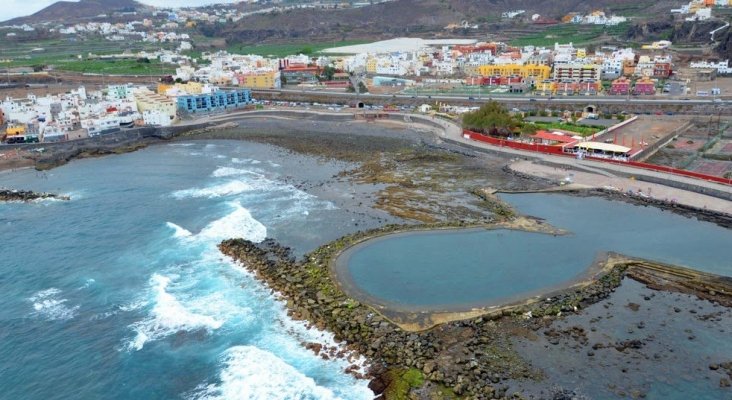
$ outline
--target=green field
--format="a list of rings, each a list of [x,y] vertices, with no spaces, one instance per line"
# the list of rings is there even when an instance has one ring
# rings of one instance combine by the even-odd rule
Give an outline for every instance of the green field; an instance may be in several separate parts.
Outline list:
[[[63,62],[55,64],[56,69],[71,72],[89,73],[113,75],[171,75],[175,74],[175,66],[171,65],[163,64],[156,60],[151,60],[150,63],[137,62],[136,60],[78,60],[70,62]]]
[[[57,70],[74,72],[137,75],[153,74],[157,75],[174,73],[175,68],[171,66],[161,66],[158,61],[153,60],[149,63],[139,63],[135,60],[91,60],[87,58],[90,53],[101,55],[119,53],[127,50],[134,52],[145,50],[151,51],[160,49],[163,45],[138,42],[113,42],[98,38],[82,40],[54,39],[31,41],[16,41],[12,40],[0,41],[0,60],[11,60],[7,62],[0,62],[0,68],[7,67],[41,67],[53,65]]]
[[[607,27],[599,25],[588,25],[566,24],[555,25],[548,27],[540,32],[533,33],[510,41],[510,44],[516,46],[525,46],[529,45],[538,46],[551,46],[557,43],[562,43],[585,44],[596,40],[605,34],[612,36],[618,36],[623,34],[628,28],[628,24],[624,23],[616,26]]]
[[[252,54],[264,56],[284,57],[289,55],[302,54],[312,55],[328,48],[355,45],[359,44],[370,43],[370,41],[360,40],[348,40],[344,41],[337,41],[313,43],[298,43],[276,44],[262,44],[258,45],[238,44],[232,44],[227,47],[228,52],[238,54]]]

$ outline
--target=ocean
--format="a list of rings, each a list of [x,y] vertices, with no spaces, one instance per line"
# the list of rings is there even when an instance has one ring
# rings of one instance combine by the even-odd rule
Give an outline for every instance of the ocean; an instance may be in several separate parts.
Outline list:
[[[324,359],[302,346],[309,341],[337,346],[332,336],[288,317],[283,303],[243,268],[220,254],[216,246],[223,239],[241,237],[257,242],[270,236],[293,248],[298,256],[328,241],[358,229],[377,226],[385,216],[364,215],[363,211],[344,207],[361,190],[351,185],[318,196],[303,187],[329,181],[344,165],[326,163],[265,145],[233,141],[175,143],[155,146],[133,153],[96,159],[82,159],[46,172],[23,170],[0,174],[0,186],[70,195],[71,200],[0,204],[0,240],[4,246],[0,263],[0,323],[0,399],[18,399],[372,399],[367,381],[343,372],[352,362],[364,366],[364,359]]]

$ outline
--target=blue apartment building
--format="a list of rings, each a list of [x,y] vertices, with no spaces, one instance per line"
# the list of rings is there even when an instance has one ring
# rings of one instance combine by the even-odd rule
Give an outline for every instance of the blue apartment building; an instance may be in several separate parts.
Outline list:
[[[225,110],[244,106],[250,104],[252,100],[250,89],[236,89],[238,90],[224,91],[219,90],[213,93],[181,96],[177,97],[177,104],[179,111],[191,113],[202,112],[207,112]]]

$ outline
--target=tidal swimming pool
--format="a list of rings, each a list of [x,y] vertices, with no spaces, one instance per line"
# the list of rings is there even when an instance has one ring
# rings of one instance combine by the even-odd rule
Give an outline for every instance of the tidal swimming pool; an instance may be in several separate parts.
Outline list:
[[[569,235],[563,236],[502,229],[490,230],[482,229],[411,232],[384,236],[364,242],[345,251],[336,262],[336,272],[345,290],[358,299],[400,311],[450,311],[501,304],[569,285],[587,274],[588,268],[606,251],[673,264],[721,275],[732,276],[732,230],[652,208],[599,198],[574,197],[558,194],[514,194],[500,196],[522,214],[542,218],[555,227],[570,231]]]

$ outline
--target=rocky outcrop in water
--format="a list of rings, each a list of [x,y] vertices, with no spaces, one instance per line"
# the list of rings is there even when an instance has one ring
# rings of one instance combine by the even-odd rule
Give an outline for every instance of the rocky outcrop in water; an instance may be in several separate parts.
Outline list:
[[[30,201],[43,199],[47,199],[70,200],[69,196],[62,196],[50,193],[41,193],[30,191],[20,190],[4,189],[0,189],[0,202],[8,202],[13,201],[26,202]]]

